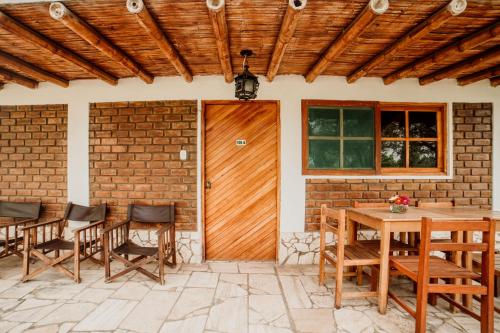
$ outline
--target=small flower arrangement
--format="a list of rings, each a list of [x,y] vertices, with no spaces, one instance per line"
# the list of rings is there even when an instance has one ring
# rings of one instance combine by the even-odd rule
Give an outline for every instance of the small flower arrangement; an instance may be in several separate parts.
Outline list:
[[[394,213],[403,213],[407,211],[410,200],[408,196],[402,195],[395,195],[388,199],[388,200],[390,204],[390,211]]]

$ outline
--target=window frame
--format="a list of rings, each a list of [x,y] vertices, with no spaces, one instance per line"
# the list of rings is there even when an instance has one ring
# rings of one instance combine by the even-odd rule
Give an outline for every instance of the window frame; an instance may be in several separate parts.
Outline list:
[[[302,100],[301,104],[302,112],[302,175],[361,176],[384,176],[388,175],[403,176],[447,176],[448,154],[447,105],[446,103],[426,103],[404,102],[392,102],[337,100]],[[309,168],[309,135],[308,112],[310,107],[368,107],[374,110],[374,148],[375,154],[374,159],[375,169],[313,169]],[[422,138],[409,138],[408,133],[409,129],[408,124],[409,120],[408,113],[412,111],[431,112],[437,112],[437,131],[435,140],[437,143],[437,168],[412,168],[408,167],[400,168],[383,168],[381,165],[381,147],[383,141],[389,141],[382,139],[381,118],[382,111],[398,111],[405,112],[405,130],[406,136],[403,138],[394,138],[394,140],[408,143],[412,141],[435,141]],[[405,144],[405,160],[409,162],[409,145]]]

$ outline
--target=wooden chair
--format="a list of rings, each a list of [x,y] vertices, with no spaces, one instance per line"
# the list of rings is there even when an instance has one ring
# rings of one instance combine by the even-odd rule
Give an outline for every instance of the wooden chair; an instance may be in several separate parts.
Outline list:
[[[451,208],[455,207],[455,202],[456,201],[452,200],[451,201],[435,202],[429,202],[417,201],[416,203],[416,207],[421,208]],[[441,241],[442,242],[457,242],[457,238],[454,237],[458,237],[457,233],[450,233],[449,237],[445,239],[433,239],[433,241],[437,242]],[[451,252],[448,251],[447,253],[446,251],[447,259],[451,260],[452,256]],[[415,241],[418,245],[419,238],[418,240],[418,235],[416,235]]]
[[[102,252],[101,233],[105,226],[106,208],[106,204],[102,204],[98,206],[89,207],[77,205],[69,202],[65,210],[64,217],[60,219],[37,223],[23,228],[24,236],[23,271],[22,281],[24,282],[32,279],[36,276],[48,269],[52,268],[66,275],[78,283],[80,282],[80,263],[88,258],[98,263],[102,262],[93,257]],[[65,240],[64,232],[69,220],[87,222],[90,223],[73,231],[73,240]],[[30,273],[30,264],[31,258],[39,259],[44,265]],[[74,266],[72,271],[62,264],[73,257]],[[49,257],[49,253],[53,253],[53,257]]]
[[[175,217],[175,208],[174,204],[157,206],[150,206],[131,204],[128,208],[128,216],[127,220],[113,225],[105,229],[103,236],[105,252],[104,258],[105,264],[105,281],[109,282],[132,271],[136,270],[163,285],[164,283],[164,265],[176,266]],[[136,244],[131,240],[129,234],[131,227],[135,229],[150,229],[152,225],[158,228],[156,233],[158,241],[157,246],[153,247],[147,247]],[[111,276],[111,269],[110,265],[112,260],[116,260],[124,264],[125,268],[121,271]],[[159,274],[155,275],[141,267],[152,262],[158,262]],[[138,256],[131,260],[128,259],[129,255]]]
[[[362,246],[357,243],[345,245],[346,231],[346,219],[345,210],[327,208],[326,205],[321,205],[321,212],[320,239],[320,251],[319,280],[320,284],[324,284],[326,275],[325,268],[325,261],[335,266],[336,270],[335,274],[336,278],[335,307],[340,309],[342,298],[378,297],[376,286],[372,283],[370,291],[354,292],[344,293],[342,290],[344,276],[356,276],[357,272],[344,272],[344,267],[352,267],[378,265],[380,261],[378,253]],[[327,232],[332,232],[336,237],[336,245],[326,245],[325,236]]]
[[[15,254],[22,258],[22,251],[23,239],[22,228],[30,224],[37,222],[41,211],[41,202],[36,203],[24,202],[16,202],[0,201],[0,234],[2,238],[0,241],[0,259]]]
[[[410,278],[413,282],[417,282],[417,301],[416,310],[414,310],[400,298],[390,291],[390,296],[416,319],[416,325],[415,332],[420,333],[426,331],[426,316],[427,302],[430,294],[437,295],[464,312],[481,321],[481,333],[493,332],[493,321],[494,271],[495,221],[487,218],[477,221],[462,221],[458,220],[440,221],[434,221],[430,218],[422,218],[420,256],[399,256],[390,258],[390,266]],[[482,253],[481,275],[445,259],[431,255],[431,251],[456,251],[471,252],[478,251]],[[430,233],[439,231],[462,232],[482,231],[482,243],[475,243],[471,242],[457,243],[432,242]],[[481,311],[479,315],[451,298],[447,294],[481,295]],[[466,284],[443,284],[439,281],[458,281],[462,279],[474,279],[480,281],[480,285]]]

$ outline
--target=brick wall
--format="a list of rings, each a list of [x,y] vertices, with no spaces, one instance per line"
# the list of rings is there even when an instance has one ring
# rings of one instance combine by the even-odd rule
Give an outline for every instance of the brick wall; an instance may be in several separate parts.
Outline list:
[[[42,217],[62,217],[67,197],[67,172],[66,168],[67,148],[67,105],[37,105],[35,106],[0,106],[0,200],[21,201],[42,201],[43,206]]]
[[[388,198],[396,193],[409,195],[415,204],[415,200],[436,201],[448,201],[454,198],[457,205],[474,205],[490,209],[492,202],[492,167],[491,163],[492,141],[492,103],[454,103],[453,108],[453,168],[453,180],[419,180],[337,179],[306,179],[306,214],[305,227],[306,231],[318,230],[319,225],[320,205],[325,203],[331,207],[347,207],[352,205],[354,201],[375,202],[384,202]]]
[[[127,205],[131,203],[158,204],[176,202],[176,225],[181,230],[196,230],[196,179],[197,105],[196,101],[156,101],[152,102],[127,102],[90,104],[90,197],[93,204],[105,202],[110,206],[110,219],[120,220],[126,217]],[[188,161],[181,161],[178,154],[181,149],[188,150]]]

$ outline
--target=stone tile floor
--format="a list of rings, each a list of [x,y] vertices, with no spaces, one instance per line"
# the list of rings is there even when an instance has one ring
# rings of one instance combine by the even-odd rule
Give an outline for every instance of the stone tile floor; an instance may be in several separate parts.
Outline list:
[[[414,332],[414,320],[391,301],[387,315],[380,315],[377,310],[376,299],[346,300],[343,309],[334,310],[332,294],[333,281],[329,281],[326,288],[317,284],[317,265],[279,266],[264,262],[211,262],[203,264],[180,264],[174,269],[168,269],[166,284],[162,286],[137,273],[132,273],[112,283],[103,283],[103,271],[100,266],[86,262],[82,266],[82,283],[78,285],[56,272],[48,271],[35,280],[25,283],[19,283],[21,261],[17,258],[12,257],[0,260],[0,332],[72,332],[87,331],[196,333],[201,332],[352,332]],[[437,307],[428,307],[428,332],[479,332],[479,322],[463,314],[449,312],[445,303],[439,303]],[[395,279],[395,289],[410,300],[414,301],[409,285],[404,279]],[[496,321],[497,332],[500,332],[500,317]],[[351,284],[348,288],[357,288]]]

